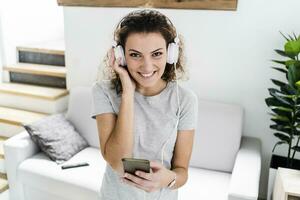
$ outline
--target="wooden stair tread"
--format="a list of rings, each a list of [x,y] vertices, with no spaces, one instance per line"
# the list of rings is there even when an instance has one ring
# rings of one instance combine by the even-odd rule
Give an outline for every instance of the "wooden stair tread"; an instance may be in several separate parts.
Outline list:
[[[39,113],[28,111],[17,109],[5,107],[1,107],[0,105],[0,122],[8,123],[10,124],[17,125],[28,124],[38,120],[44,117],[49,116],[47,114]]]
[[[8,181],[4,179],[0,178],[0,193],[1,193],[6,190],[8,189]]]
[[[0,159],[4,159],[4,151],[3,146],[4,142],[9,138],[2,136],[0,136]]]
[[[44,99],[51,100],[55,100],[68,94],[68,90],[64,89],[49,87],[40,86],[32,85],[17,83],[0,83],[0,92],[13,94],[18,95],[27,96]]]
[[[45,41],[37,43],[29,44],[22,45],[17,47],[17,50],[22,51],[26,51],[42,53],[56,54],[60,55],[64,55],[65,49],[65,44],[63,39],[61,40],[55,40]]]
[[[23,63],[19,63],[15,64],[3,67],[3,69],[8,71],[15,72],[26,73],[31,74],[44,75],[58,77],[66,77],[66,68],[64,67],[48,65],[37,64]]]

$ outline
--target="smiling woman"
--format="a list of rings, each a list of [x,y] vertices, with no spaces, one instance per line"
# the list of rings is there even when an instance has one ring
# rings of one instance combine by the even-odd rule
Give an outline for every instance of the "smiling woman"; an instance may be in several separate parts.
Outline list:
[[[175,28],[170,20],[160,12],[152,10],[138,10],[128,14],[120,21],[114,33],[115,44],[108,54],[106,67],[110,69],[110,75],[107,80],[96,82],[93,88],[94,104],[94,112],[92,117],[96,119],[98,128],[101,151],[103,158],[107,161],[107,166],[102,183],[100,194],[101,200],[111,199],[116,200],[130,199],[134,200],[151,199],[177,200],[177,190],[187,182],[188,167],[192,149],[193,140],[197,117],[197,98],[193,92],[182,87],[177,83],[177,79],[182,77],[185,72],[182,62],[183,52]],[[124,172],[122,160],[129,160],[137,161],[146,160],[151,170],[146,172],[138,170],[133,173]],[[131,167],[136,168],[132,162]]]

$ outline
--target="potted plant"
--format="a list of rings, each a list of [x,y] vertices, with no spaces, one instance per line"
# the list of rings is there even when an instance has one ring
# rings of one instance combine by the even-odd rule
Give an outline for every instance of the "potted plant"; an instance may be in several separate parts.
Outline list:
[[[273,189],[274,178],[278,167],[291,168],[300,170],[300,160],[295,159],[296,152],[300,152],[300,146],[299,142],[300,138],[300,63],[299,59],[300,47],[300,34],[297,38],[296,34],[286,36],[281,33],[286,40],[284,46],[284,50],[275,50],[278,54],[282,56],[282,60],[272,60],[274,63],[279,64],[279,67],[271,67],[274,69],[284,74],[286,79],[284,82],[279,80],[271,79],[271,80],[277,88],[268,88],[270,96],[265,99],[267,106],[271,109],[272,113],[271,121],[274,122],[269,126],[274,132],[274,136],[280,140],[274,145],[270,166],[268,190],[268,200],[271,198],[271,193]],[[273,153],[278,145],[286,145],[288,152],[286,156],[280,156]]]

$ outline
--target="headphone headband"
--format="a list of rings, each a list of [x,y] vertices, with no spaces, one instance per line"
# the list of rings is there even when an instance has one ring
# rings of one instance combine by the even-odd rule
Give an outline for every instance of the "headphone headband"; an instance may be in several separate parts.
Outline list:
[[[137,10],[139,11],[134,11],[128,14],[120,20],[114,33],[114,40],[113,47],[114,45],[115,55],[121,56],[121,64],[126,65],[125,55],[124,54],[124,50],[120,43],[121,42],[116,39],[120,39],[116,37],[117,30],[122,28],[133,23],[132,17],[143,17],[143,15],[148,15],[146,14],[152,13],[157,15],[160,16],[165,19],[167,24],[174,30],[176,35],[172,42],[168,43],[167,52],[167,63],[172,64],[177,63],[179,55],[179,41],[180,41],[175,27],[169,18],[161,13],[157,11],[153,10]],[[150,16],[147,20],[149,23],[153,23],[153,18],[152,20]]]

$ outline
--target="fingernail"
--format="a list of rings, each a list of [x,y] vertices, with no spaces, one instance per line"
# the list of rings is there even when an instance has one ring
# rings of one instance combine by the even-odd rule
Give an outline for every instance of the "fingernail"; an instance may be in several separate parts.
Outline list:
[[[140,173],[139,172],[135,172],[136,175],[140,175]]]

